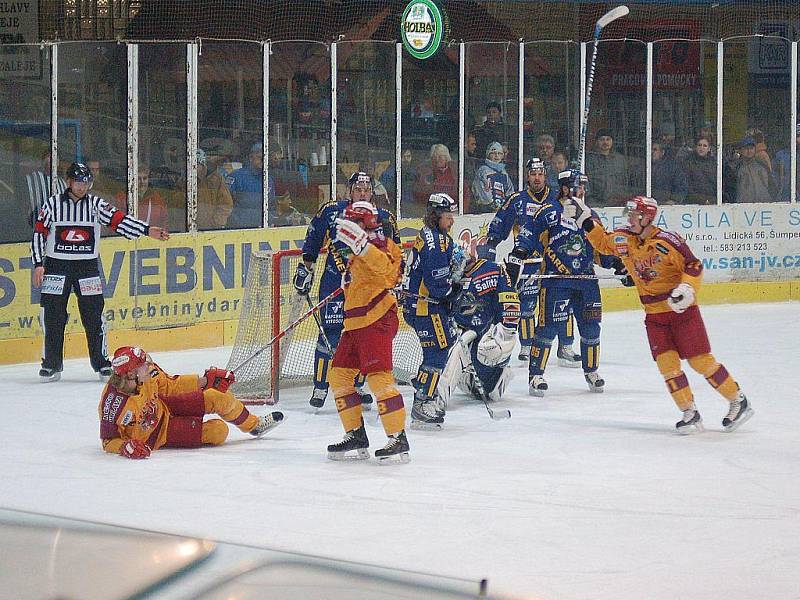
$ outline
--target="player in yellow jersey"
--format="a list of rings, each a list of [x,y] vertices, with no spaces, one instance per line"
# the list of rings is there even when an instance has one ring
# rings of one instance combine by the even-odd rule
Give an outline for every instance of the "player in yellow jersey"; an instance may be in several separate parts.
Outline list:
[[[733,431],[754,414],[746,397],[724,366],[718,363],[712,354],[704,323],[696,299],[702,276],[702,265],[682,238],[675,233],[663,230],[655,225],[658,209],[656,199],[638,195],[626,203],[627,226],[607,233],[599,221],[591,219],[591,212],[582,199],[574,200],[569,210],[574,211],[576,222],[587,231],[587,238],[601,254],[613,254],[621,258],[634,282],[646,314],[645,325],[652,354],[676,404],[683,412],[683,418],[675,424],[679,433],[701,432],[703,428],[687,378],[681,368],[681,359],[687,360],[690,366],[704,377],[730,404],[729,411],[721,423],[726,431]]]
[[[145,351],[138,347],[125,346],[116,350],[112,363],[113,374],[103,391],[98,409],[100,421],[100,435],[104,451],[133,459],[148,458],[152,450],[162,447],[193,448],[204,444],[221,445],[227,437],[228,427],[225,421],[256,437],[260,437],[283,421],[283,414],[277,411],[263,417],[254,416],[227,389],[234,378],[233,373],[211,367],[203,376],[195,375],[170,376],[152,362]],[[214,413],[224,418],[203,421],[204,415]]]
[[[392,341],[398,329],[397,301],[391,291],[400,282],[402,255],[399,246],[383,234],[379,226],[377,209],[370,202],[356,201],[346,207],[343,218],[336,218],[336,239],[350,249],[347,268],[343,276],[344,298],[344,317],[343,332],[332,361],[329,382],[335,397],[338,412],[346,433],[343,441],[328,446],[328,457],[333,460],[341,460],[352,456],[358,459],[370,458],[367,449],[369,445],[362,417],[362,402],[354,387],[355,375],[360,374],[365,376],[371,390],[376,397],[379,415],[389,440],[385,447],[376,451],[375,456],[381,461],[408,461],[409,446],[404,429],[405,419],[404,402],[392,374]]]

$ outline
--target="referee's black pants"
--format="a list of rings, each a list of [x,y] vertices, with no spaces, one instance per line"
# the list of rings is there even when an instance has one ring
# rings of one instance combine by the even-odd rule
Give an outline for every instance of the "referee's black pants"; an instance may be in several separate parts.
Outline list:
[[[103,322],[104,298],[103,293],[92,293],[84,294],[81,290],[81,281],[86,281],[99,276],[99,268],[97,259],[82,261],[67,261],[49,258],[45,259],[45,275],[60,275],[65,277],[62,293],[42,293],[40,303],[43,310],[44,340],[44,355],[41,367],[62,371],[63,367],[63,349],[65,329],[68,319],[67,306],[72,290],[76,294],[82,323],[85,331],[91,365],[95,371],[110,364],[107,354],[105,331]]]

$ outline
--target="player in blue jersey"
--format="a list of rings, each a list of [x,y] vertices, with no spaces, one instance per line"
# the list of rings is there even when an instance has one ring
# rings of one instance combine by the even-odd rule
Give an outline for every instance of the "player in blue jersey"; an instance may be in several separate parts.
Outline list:
[[[613,268],[616,264],[614,257],[598,255],[586,238],[585,232],[575,222],[575,207],[571,200],[572,196],[583,197],[589,178],[573,168],[559,174],[560,191],[558,200],[546,203],[526,220],[518,236],[516,246],[512,252],[514,268],[518,268],[520,260],[537,251],[543,258],[543,277],[539,298],[539,313],[531,353],[529,372],[529,394],[542,397],[548,386],[543,376],[558,324],[569,318],[570,310],[574,315],[580,335],[581,361],[586,382],[591,392],[603,392],[604,382],[598,372],[602,308],[598,282],[594,275],[595,261],[605,268]]]
[[[479,400],[499,400],[512,376],[512,371],[509,361],[515,345],[515,336],[520,314],[519,296],[503,268],[491,260],[479,259],[468,261],[462,280],[463,288],[453,303],[454,318],[461,332],[459,343],[455,343],[443,372],[440,387],[445,404],[456,386]]]
[[[349,198],[344,200],[333,200],[322,205],[309,224],[303,247],[302,261],[298,265],[292,282],[299,295],[309,295],[314,279],[314,265],[321,251],[327,249],[325,264],[319,287],[319,299],[324,298],[342,285],[342,277],[347,268],[348,248],[341,242],[336,240],[336,219],[343,216],[345,208],[355,201],[372,201],[374,188],[372,177],[364,172],[356,172],[349,178]],[[324,404],[328,389],[328,368],[342,332],[344,313],[344,295],[340,294],[324,306],[320,311],[322,330],[319,334],[315,351],[313,383],[314,387],[309,404],[318,409]],[[399,245],[400,239],[395,216],[388,210],[378,208],[379,229],[384,236]],[[359,375],[356,381],[356,389],[364,404],[370,404],[373,398],[363,390],[364,378]]]
[[[415,394],[412,412],[411,429],[439,430],[444,422],[445,408],[437,388],[442,370],[445,366],[450,348],[454,341],[450,302],[460,290],[459,281],[467,258],[463,250],[454,243],[449,233],[457,210],[457,203],[448,194],[438,193],[430,195],[423,226],[416,239],[409,258],[404,286],[405,291],[404,316],[419,338],[423,355],[423,361],[414,380]]]
[[[547,167],[541,159],[533,157],[526,162],[527,187],[509,196],[498,210],[489,227],[486,245],[479,247],[481,257],[495,261],[497,245],[506,239],[512,232],[515,240],[520,227],[526,216],[532,216],[545,202],[557,200],[559,191],[547,185]],[[536,253],[525,260],[517,286],[519,292],[521,309],[518,336],[521,348],[519,359],[525,361],[529,360],[531,346],[533,339],[540,280],[534,276],[540,271],[541,257]],[[580,367],[580,357],[573,352],[573,320],[570,318],[559,324],[558,332],[559,344],[557,353],[559,364],[569,367]]]

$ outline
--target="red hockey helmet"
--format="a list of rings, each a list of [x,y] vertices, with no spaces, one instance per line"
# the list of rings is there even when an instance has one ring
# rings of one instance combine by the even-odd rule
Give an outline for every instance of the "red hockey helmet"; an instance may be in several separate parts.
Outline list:
[[[143,348],[132,346],[124,346],[117,349],[111,362],[114,373],[121,376],[132,371],[137,369],[148,362],[147,355]]]
[[[367,229],[376,229],[379,227],[378,218],[378,212],[376,207],[371,203],[367,201],[354,201],[345,208],[344,214],[344,218],[351,221],[361,223]]]
[[[655,198],[643,196],[636,196],[626,202],[625,209],[623,214],[626,215],[631,212],[637,212],[643,216],[649,218],[651,222],[655,221],[658,210],[658,204]]]

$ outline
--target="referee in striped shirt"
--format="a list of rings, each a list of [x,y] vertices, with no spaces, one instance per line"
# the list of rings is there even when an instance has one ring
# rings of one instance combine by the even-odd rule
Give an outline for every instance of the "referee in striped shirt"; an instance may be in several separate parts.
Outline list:
[[[71,291],[77,294],[79,310],[87,339],[91,364],[102,380],[107,380],[112,371],[107,352],[103,318],[104,300],[98,260],[101,223],[129,239],[147,236],[159,240],[168,240],[169,234],[164,229],[149,225],[118,210],[101,198],[88,193],[92,185],[93,177],[90,169],[84,163],[73,163],[67,171],[67,190],[47,199],[39,212],[34,228],[31,250],[34,265],[33,280],[34,287],[41,287],[41,307],[44,332],[44,354],[39,375],[44,382],[59,380],[63,365],[63,345],[67,316],[67,305]]]

